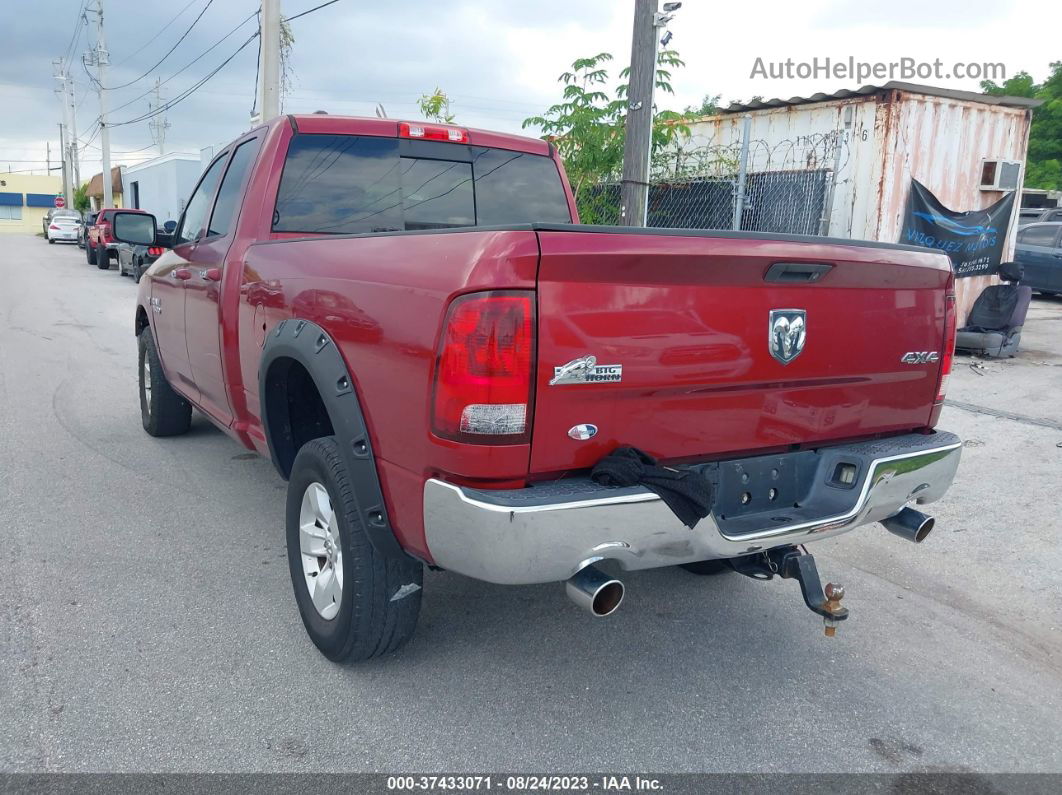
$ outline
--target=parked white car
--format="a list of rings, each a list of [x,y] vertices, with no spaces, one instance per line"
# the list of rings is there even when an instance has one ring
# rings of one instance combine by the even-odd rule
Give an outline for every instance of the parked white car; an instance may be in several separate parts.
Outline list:
[[[54,244],[57,240],[77,243],[80,218],[80,214],[74,210],[57,210],[44,230],[49,244]]]

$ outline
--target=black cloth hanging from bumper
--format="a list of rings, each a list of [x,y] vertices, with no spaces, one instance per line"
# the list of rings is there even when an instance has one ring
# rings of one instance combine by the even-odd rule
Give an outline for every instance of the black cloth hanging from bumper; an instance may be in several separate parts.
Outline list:
[[[693,529],[699,520],[710,514],[712,500],[712,489],[709,481],[694,470],[678,470],[658,465],[656,459],[641,450],[629,446],[618,448],[600,460],[592,469],[591,478],[599,484],[611,487],[625,487],[641,485],[656,493],[684,524]]]

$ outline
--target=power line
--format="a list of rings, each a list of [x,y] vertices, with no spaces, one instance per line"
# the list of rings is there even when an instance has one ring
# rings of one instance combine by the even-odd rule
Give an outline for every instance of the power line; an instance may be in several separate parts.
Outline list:
[[[164,104],[138,117],[120,122],[113,122],[108,124],[109,127],[122,126],[141,122],[151,118],[175,106],[191,95],[220,71],[229,63],[258,36],[257,32],[251,36],[231,55],[199,81],[190,87],[186,91]]]
[[[142,122],[162,113],[178,104],[193,94],[227,65],[260,34],[256,30],[237,50],[214,69],[175,98],[137,117],[120,122],[109,122],[108,127],[122,126]],[[246,18],[209,48],[168,78],[159,82],[160,86],[167,83],[205,56],[260,13],[256,11]],[[290,21],[307,15],[334,4],[340,0],[328,0],[328,1],[286,19]],[[117,110],[129,106],[156,89],[152,88],[135,98],[115,108]],[[210,0],[199,16],[201,16],[214,0]]]
[[[285,21],[289,22],[331,5],[340,1],[338,0],[328,0],[328,1],[293,16],[285,18]]]
[[[167,59],[192,31],[198,22],[214,2],[214,0],[207,0],[206,4],[191,24],[172,47],[164,54],[160,60],[138,77],[126,83],[117,86],[101,87],[105,90],[115,90],[127,87],[146,77]]]
[[[71,39],[66,49],[66,61],[70,60],[80,38],[81,33],[85,25],[85,19],[84,15],[86,0],[82,0],[78,12],[74,30],[71,36]]]
[[[204,57],[212,51],[235,33],[248,22],[256,16],[258,12],[254,12],[246,18],[206,50],[168,78],[160,82],[160,86],[168,83]],[[125,103],[114,108],[113,110],[119,110],[132,104],[154,92],[154,86],[136,97]]]
[[[134,52],[124,58],[116,64],[113,64],[115,68],[123,64],[142,51],[150,44],[154,41],[174,23],[190,7],[198,0],[190,0],[185,6],[150,39]]]

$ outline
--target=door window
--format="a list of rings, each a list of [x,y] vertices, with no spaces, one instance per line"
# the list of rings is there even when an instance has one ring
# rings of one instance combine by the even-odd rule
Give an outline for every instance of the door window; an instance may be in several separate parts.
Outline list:
[[[199,239],[204,231],[211,204],[227,157],[226,153],[214,161],[204,175],[188,203],[176,240],[178,244]]]
[[[220,186],[208,229],[207,236],[226,236],[231,230],[232,223],[242,195],[242,190],[246,175],[258,149],[258,139],[254,138],[237,147]]]

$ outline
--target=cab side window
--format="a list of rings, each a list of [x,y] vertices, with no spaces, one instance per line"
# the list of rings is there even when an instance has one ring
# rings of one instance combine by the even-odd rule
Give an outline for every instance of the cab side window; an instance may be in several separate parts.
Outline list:
[[[203,236],[212,201],[225,164],[228,158],[228,152],[214,161],[206,171],[188,203],[176,239],[178,244],[196,240]]]

